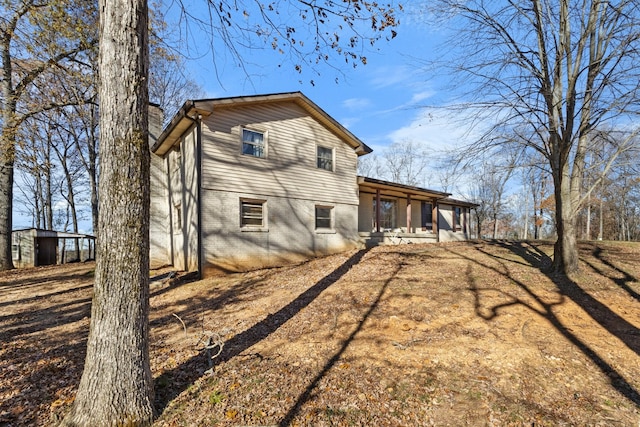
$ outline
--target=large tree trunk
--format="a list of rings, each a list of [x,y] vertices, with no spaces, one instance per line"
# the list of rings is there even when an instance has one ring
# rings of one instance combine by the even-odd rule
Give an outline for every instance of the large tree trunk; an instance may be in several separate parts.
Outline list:
[[[92,125],[95,119],[94,115],[97,109],[93,108],[91,110],[91,129],[89,134],[88,149],[88,155],[89,163],[88,172],[90,185],[92,218],[92,227],[94,234],[97,234],[98,224],[98,206],[99,202],[97,184],[98,177],[97,168],[97,140],[94,127]]]
[[[149,273],[149,169],[148,130],[148,90],[147,85],[148,65],[147,4],[145,0],[100,0],[101,23],[100,46],[100,116],[101,170],[99,187],[100,197],[96,275],[90,327],[84,371],[73,408],[62,424],[69,426],[140,426],[151,425],[153,417],[153,391],[148,349]]]
[[[13,162],[11,156],[12,146],[5,140],[4,136],[0,136],[1,140],[0,159],[0,271],[8,270],[13,268],[11,245],[12,215],[13,183]]]
[[[13,268],[11,244],[13,188],[15,155],[15,128],[13,119],[16,105],[11,85],[11,58],[9,50],[9,43],[6,39],[1,42],[3,67],[1,83],[2,101],[0,105],[0,271],[8,270]]]
[[[576,232],[576,215],[574,210],[570,191],[571,189],[568,171],[568,167],[564,166],[563,173],[554,173],[557,241],[554,246],[554,253],[553,268],[555,272],[567,275],[577,272],[579,268],[579,262]]]

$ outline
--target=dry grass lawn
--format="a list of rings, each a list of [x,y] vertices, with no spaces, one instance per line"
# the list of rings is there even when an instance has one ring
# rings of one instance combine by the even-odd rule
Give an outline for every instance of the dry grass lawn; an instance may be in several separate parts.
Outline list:
[[[565,425],[638,426],[640,422],[640,243],[581,243],[581,273],[570,279],[549,275],[551,243],[474,242],[453,244],[388,246],[330,256],[298,265],[197,280],[152,281],[151,350],[158,412],[157,426],[256,426],[260,425],[359,426]],[[81,372],[90,314],[93,265],[86,264],[0,272],[0,426],[52,425],[70,407]]]

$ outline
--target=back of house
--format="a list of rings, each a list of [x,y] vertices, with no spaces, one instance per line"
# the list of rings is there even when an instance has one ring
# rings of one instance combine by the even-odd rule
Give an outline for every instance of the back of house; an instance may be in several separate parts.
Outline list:
[[[294,93],[188,101],[152,144],[151,264],[171,264],[182,270],[199,272],[206,275],[216,270],[233,271],[278,265],[319,255],[343,251],[360,246],[357,223],[359,199],[357,176],[357,157],[372,150],[301,93]]]

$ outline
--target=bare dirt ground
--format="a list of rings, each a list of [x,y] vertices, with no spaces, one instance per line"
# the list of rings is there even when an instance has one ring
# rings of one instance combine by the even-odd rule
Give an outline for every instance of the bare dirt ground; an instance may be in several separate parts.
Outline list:
[[[553,246],[547,243],[480,242],[454,244],[389,246],[319,258],[300,265],[211,278],[202,281],[158,280],[152,281],[151,349],[158,413],[157,426],[274,425],[344,426],[513,425],[640,426],[640,243],[581,243],[581,273],[570,280],[547,274]],[[91,305],[93,264],[78,264],[0,273],[0,426],[52,425],[72,404],[82,368]]]

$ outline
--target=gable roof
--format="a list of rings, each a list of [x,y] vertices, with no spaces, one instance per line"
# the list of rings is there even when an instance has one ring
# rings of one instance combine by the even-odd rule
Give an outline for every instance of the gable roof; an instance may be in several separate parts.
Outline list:
[[[357,155],[369,154],[373,150],[369,147],[302,93],[294,92],[247,96],[193,100],[186,101],[152,146],[151,151],[159,155],[163,155],[171,148],[184,132],[192,126],[198,116],[209,116],[215,109],[228,107],[285,102],[293,102],[305,110],[312,117],[343,140],[355,150]]]

